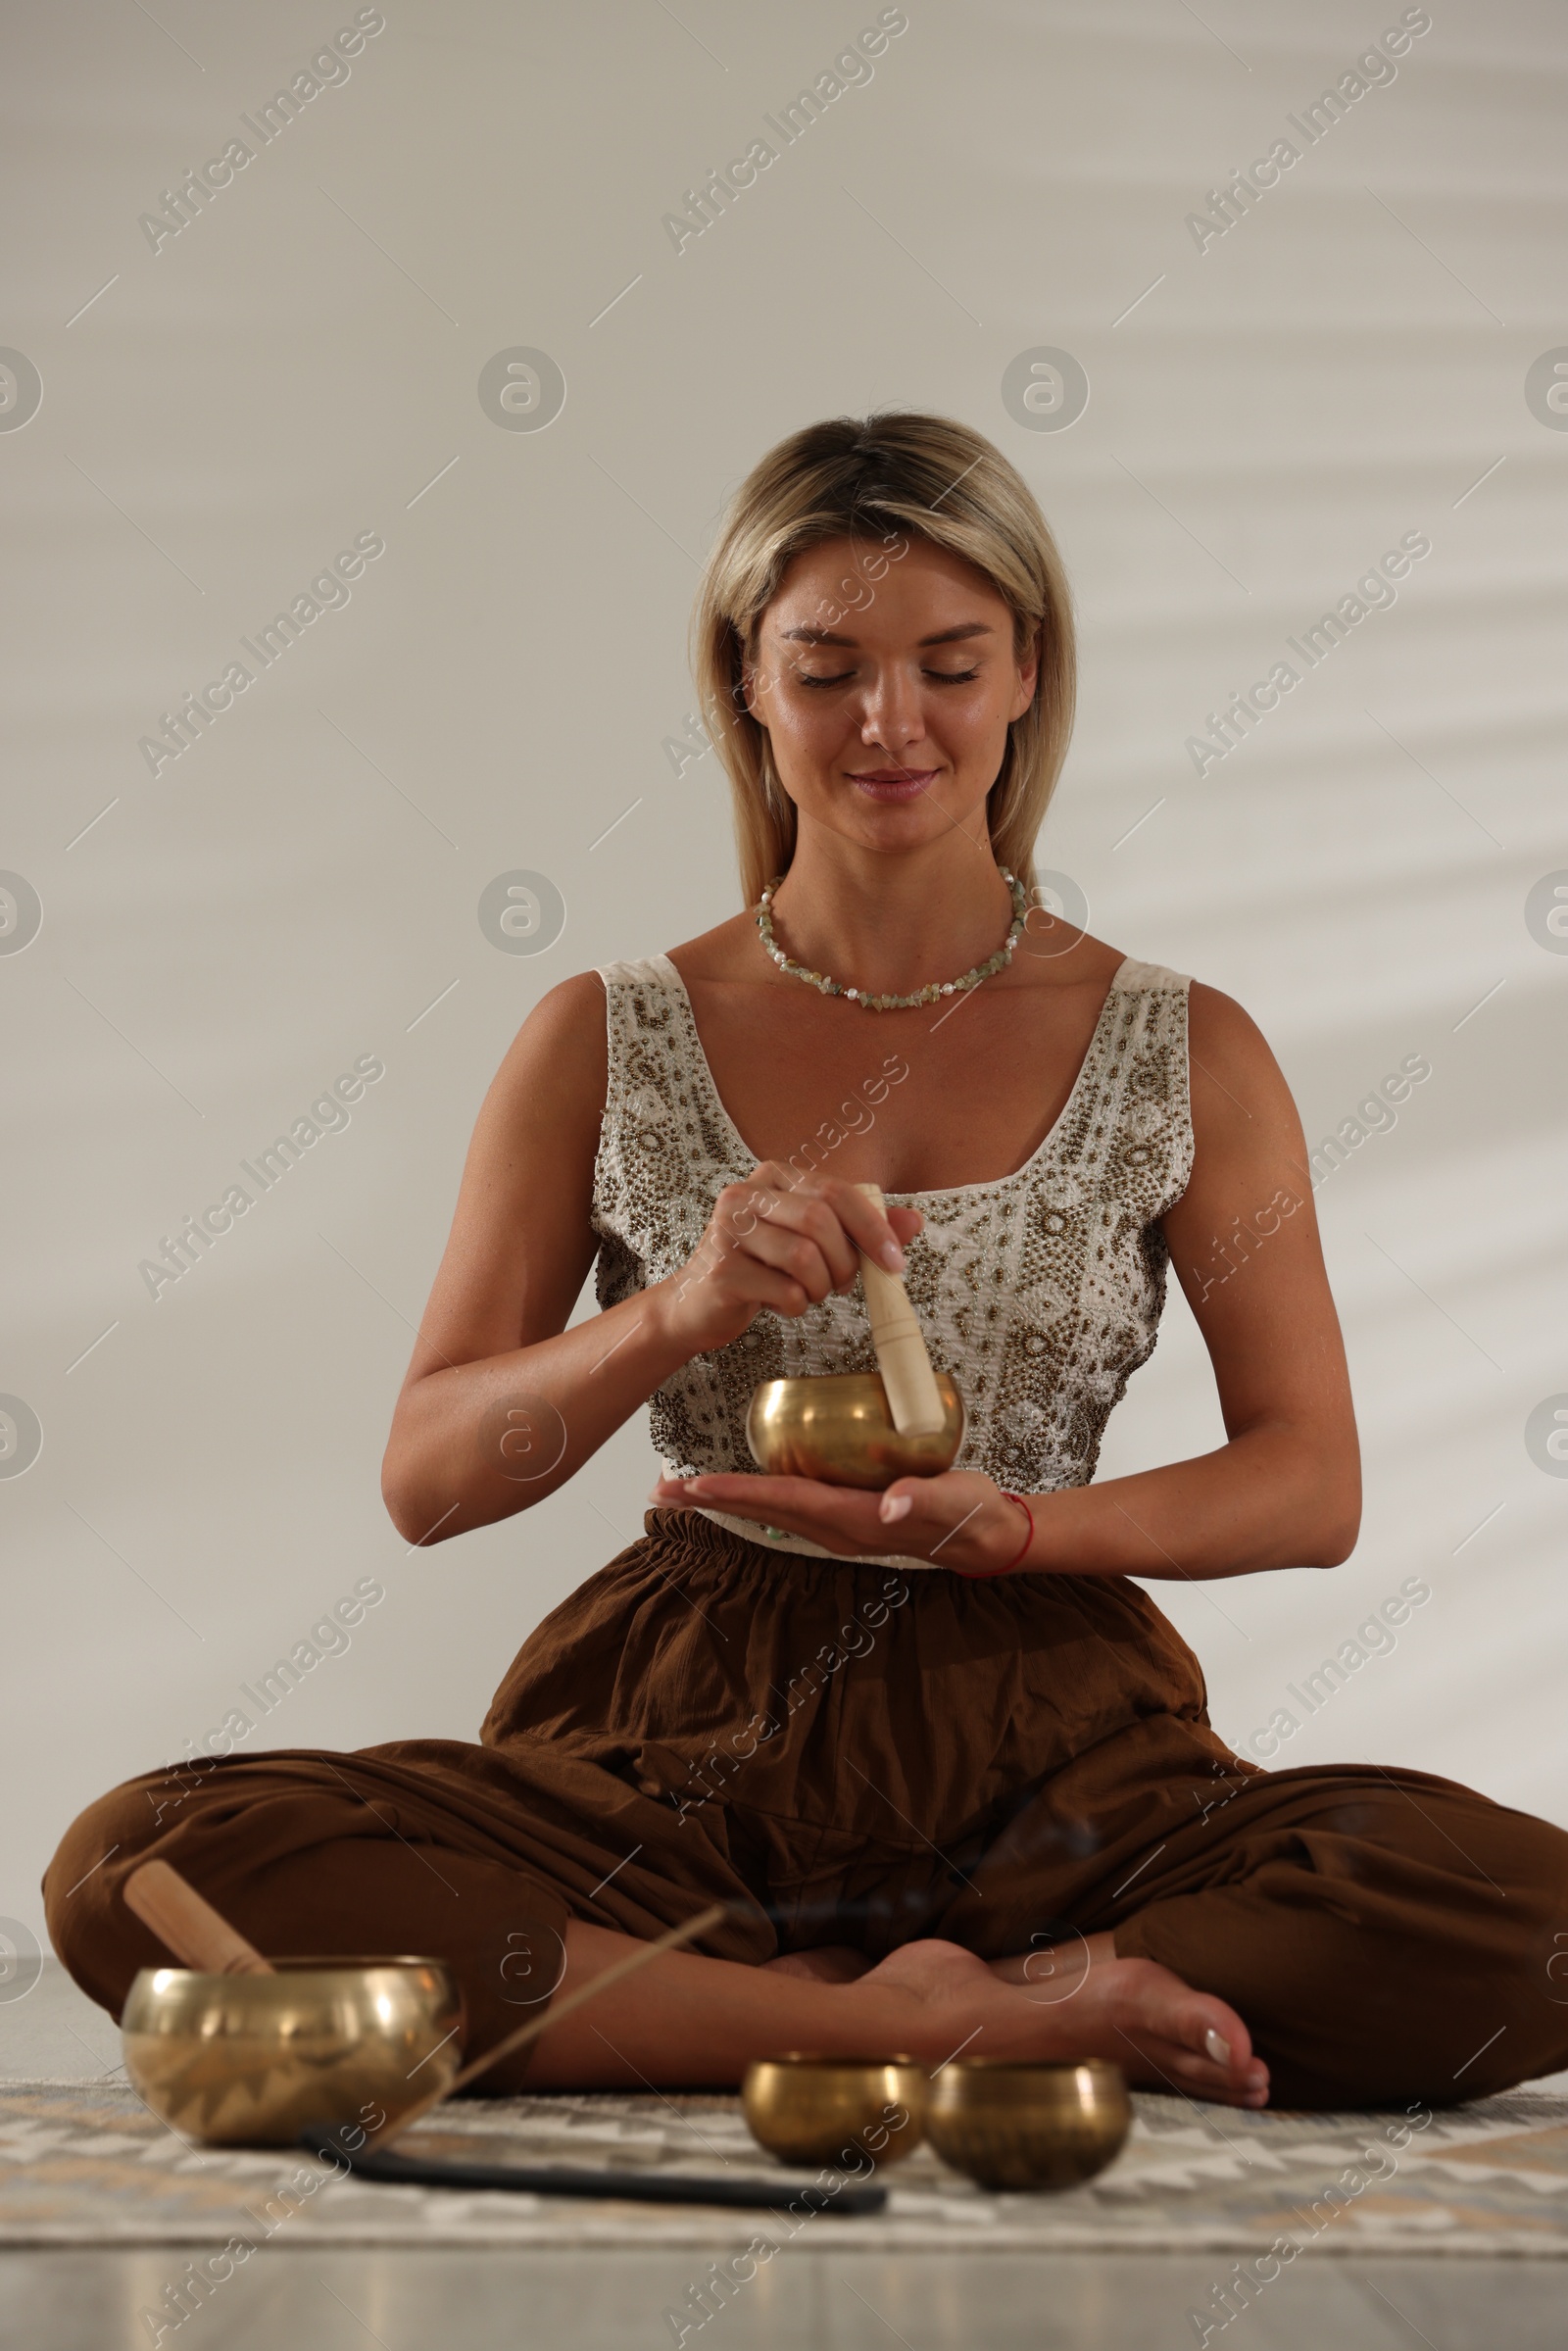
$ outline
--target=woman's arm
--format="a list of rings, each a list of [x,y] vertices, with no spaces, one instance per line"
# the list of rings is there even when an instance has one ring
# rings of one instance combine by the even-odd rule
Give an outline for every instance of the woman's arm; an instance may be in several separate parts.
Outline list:
[[[967,1470],[895,1482],[880,1497],[797,1479],[727,1478],[661,1484],[653,1498],[669,1506],[688,1501],[769,1521],[844,1551],[904,1552],[975,1576],[1001,1569],[1155,1579],[1214,1579],[1275,1567],[1335,1566],[1349,1556],[1360,1524],[1359,1454],[1343,1342],[1323,1264],[1301,1126],[1284,1078],[1262,1035],[1237,1003],[1195,983],[1189,1011],[1195,1162],[1187,1191],[1163,1220],[1164,1237],[1212,1361],[1228,1442],[1208,1454],[1118,1479],[1029,1497],[1035,1536],[1020,1557],[1024,1519],[988,1478]]]
[[[764,1305],[791,1316],[857,1278],[856,1242],[873,1250],[909,1237],[922,1221],[916,1212],[894,1209],[892,1227],[853,1186],[799,1181],[764,1162],[747,1185],[726,1186],[689,1265],[568,1331],[565,1326],[598,1249],[591,1223],[594,1173],[609,1073],[604,985],[592,971],[570,979],[545,997],[522,1026],[485,1099],[470,1145],[453,1226],[398,1401],[383,1465],[382,1491],[392,1520],[409,1543],[436,1542],[526,1509],[564,1484],[681,1363],[739,1335]]]
[[[1334,1566],[1348,1558],[1358,1532],[1361,1496],[1358,1444],[1342,1335],[1324,1268],[1301,1124],[1283,1075],[1260,1031],[1234,1000],[1195,982],[1190,1003],[1190,1052],[1195,1158],[1188,1190],[1162,1221],[1173,1263],[1212,1361],[1228,1443],[1198,1458],[1035,1499],[1036,1541],[1026,1566],[1157,1579],[1213,1578],[1276,1567]]]
[[[453,1225],[397,1404],[383,1465],[382,1494],[398,1531],[412,1543],[440,1540],[523,1510],[552,1492],[624,1422],[674,1365],[634,1298],[569,1332],[564,1329],[597,1250],[590,1221],[593,1173],[607,1080],[605,1000],[602,980],[591,971],[568,980],[546,996],[524,1022],[486,1096],[469,1148]]]

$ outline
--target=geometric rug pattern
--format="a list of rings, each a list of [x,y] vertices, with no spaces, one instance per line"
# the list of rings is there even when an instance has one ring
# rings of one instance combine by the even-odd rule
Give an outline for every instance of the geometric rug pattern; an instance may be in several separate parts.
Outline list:
[[[800,2241],[838,2249],[1161,2251],[1203,2249],[1254,2257],[1252,2282],[1300,2257],[1410,2253],[1568,2258],[1568,2096],[1520,2090],[1450,2109],[1344,2113],[1253,2112],[1137,2092],[1134,2130],[1116,2162],[1095,2180],[1062,2193],[1018,2194],[983,2190],[944,2166],[927,2146],[880,2174],[889,2201],[877,2216],[791,2214],[783,2209],[800,2185],[835,2177],[782,2167],[752,2141],[735,2095],[602,2093],[459,2101],[415,2126],[401,2145],[437,2155],[766,2180],[779,2186],[778,2213],[361,2182],[294,2151],[199,2148],[178,2140],[122,2082],[0,2083],[0,2245],[234,2245],[236,2260],[267,2243],[322,2246],[631,2246],[653,2243],[717,2249]]]

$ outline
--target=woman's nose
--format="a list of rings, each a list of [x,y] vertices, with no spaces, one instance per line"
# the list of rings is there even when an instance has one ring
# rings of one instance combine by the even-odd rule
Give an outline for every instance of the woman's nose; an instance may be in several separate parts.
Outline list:
[[[867,690],[861,724],[862,739],[869,745],[880,745],[891,750],[921,740],[925,732],[925,718],[918,685],[895,671],[879,676]]]

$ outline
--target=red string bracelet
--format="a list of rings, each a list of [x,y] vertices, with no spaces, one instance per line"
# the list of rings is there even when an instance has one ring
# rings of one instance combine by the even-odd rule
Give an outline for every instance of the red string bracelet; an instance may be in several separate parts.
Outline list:
[[[988,1570],[968,1571],[976,1580],[1006,1574],[1015,1569],[1031,1547],[1035,1534],[1035,1523],[1030,1505],[1022,1495],[1009,1490],[999,1490],[1003,1499],[1015,1503],[1023,1510],[1027,1524],[1027,1532],[1018,1552],[1004,1566]]]

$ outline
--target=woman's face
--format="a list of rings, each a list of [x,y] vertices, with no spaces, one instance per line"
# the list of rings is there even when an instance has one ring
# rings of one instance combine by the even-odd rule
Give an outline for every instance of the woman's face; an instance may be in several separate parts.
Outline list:
[[[984,803],[1004,757],[1008,723],[1030,708],[1038,666],[1034,652],[1021,665],[1014,658],[1012,612],[983,576],[963,560],[912,535],[891,531],[888,536],[824,540],[794,558],[761,622],[756,661],[744,670],[748,707],[769,735],[775,767],[801,818],[871,847],[916,847],[959,824],[970,837],[984,837]]]

